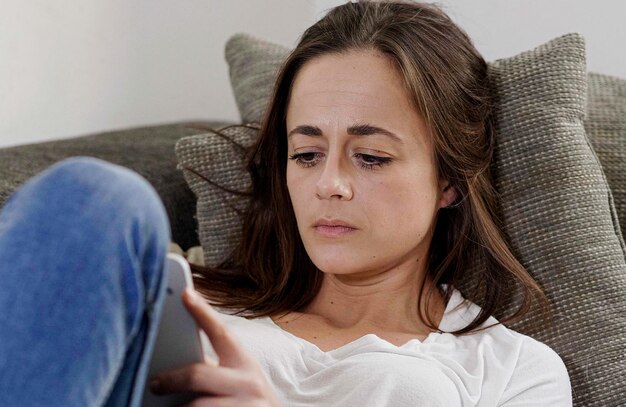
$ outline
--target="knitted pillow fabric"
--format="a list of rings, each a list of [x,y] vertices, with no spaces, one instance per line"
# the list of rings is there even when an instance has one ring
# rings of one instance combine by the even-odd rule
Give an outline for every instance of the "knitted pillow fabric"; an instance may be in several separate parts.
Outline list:
[[[586,132],[602,165],[612,192],[622,232],[626,232],[626,80],[594,73],[590,73],[588,77],[587,110],[587,116],[584,123]]]
[[[505,232],[516,256],[542,286],[554,305],[554,320],[551,329],[538,325],[532,313],[510,328],[530,335],[552,347],[562,357],[570,373],[576,406],[603,406],[620,404],[626,395],[626,378],[623,374],[626,364],[626,269],[623,241],[617,223],[610,190],[596,156],[586,137],[583,122],[585,112],[587,83],[584,42],[580,35],[570,34],[551,41],[531,51],[490,64],[490,74],[497,99],[496,122],[495,186],[499,193]]]
[[[498,102],[496,114],[497,141],[494,160],[495,184],[500,196],[504,232],[517,257],[544,288],[554,307],[554,322],[549,330],[535,322],[536,315],[531,314],[511,328],[532,336],[552,347],[564,359],[571,377],[575,406],[602,406],[619,404],[625,395],[626,343],[626,266],[623,242],[615,216],[611,193],[597,158],[586,137],[583,125],[587,88],[584,41],[580,35],[570,34],[551,41],[533,50],[491,63],[490,73]],[[244,34],[237,34],[226,44],[226,53],[230,68],[232,86],[239,104],[242,117],[247,121],[260,121],[272,89],[278,67],[290,50]],[[255,84],[251,88],[242,84]]]
[[[254,143],[258,134],[258,128],[252,125],[231,126],[205,134],[183,137],[176,143],[175,150],[178,161],[178,168],[183,171],[184,178],[197,198],[197,207],[196,214],[198,225],[198,237],[204,253],[204,264],[210,266],[217,266],[230,254],[240,234],[241,222],[240,214],[245,208],[248,201],[245,194],[250,186],[250,178],[246,170],[245,149]]]
[[[225,48],[225,57],[228,64],[231,84],[239,111],[243,122],[248,123],[255,122],[260,123],[265,109],[269,101],[276,76],[281,65],[289,52],[287,48],[240,33],[232,36],[227,42]]]

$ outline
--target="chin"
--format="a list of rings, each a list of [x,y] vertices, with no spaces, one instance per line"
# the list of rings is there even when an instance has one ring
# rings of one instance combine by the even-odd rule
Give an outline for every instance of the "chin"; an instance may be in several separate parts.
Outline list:
[[[343,274],[345,275],[365,271],[368,265],[369,264],[363,264],[357,259],[359,258],[353,259],[347,258],[346,254],[332,255],[328,253],[322,254],[309,256],[315,266],[322,272],[326,274]]]
[[[381,255],[380,250],[376,250],[376,245],[370,244],[363,244],[363,242],[349,241],[345,240],[328,242],[328,241],[313,238],[303,241],[305,249],[309,257],[315,266],[321,271],[328,274],[352,274],[372,270],[375,261],[381,259]]]

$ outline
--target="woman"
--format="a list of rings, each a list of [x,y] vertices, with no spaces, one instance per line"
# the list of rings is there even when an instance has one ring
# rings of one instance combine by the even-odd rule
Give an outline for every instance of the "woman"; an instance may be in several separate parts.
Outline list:
[[[248,167],[253,179],[250,207],[244,218],[242,238],[232,256],[217,269],[195,267],[197,287],[222,313],[192,295],[183,296],[189,309],[209,337],[214,349],[207,362],[160,374],[151,383],[155,392],[197,391],[196,406],[288,405],[571,406],[570,384],[563,361],[550,348],[501,324],[524,315],[534,298],[542,300],[541,290],[510,252],[497,225],[496,206],[488,169],[494,147],[487,66],[463,31],[435,6],[406,2],[360,2],[341,5],[307,30],[282,67]],[[141,335],[151,336],[151,330],[140,323],[141,316],[160,305],[159,268],[163,262],[166,219],[153,201],[155,209],[138,221],[131,204],[124,204],[120,224],[110,228],[107,257],[113,259],[109,269],[86,263],[87,287],[139,263],[139,271],[132,269],[136,280],[124,277],[125,296],[93,302],[94,307],[135,298],[124,321],[118,312],[108,311],[119,342],[125,339],[127,357],[88,373],[93,404],[137,403],[136,397],[125,398],[140,391],[145,373],[145,353],[141,349]],[[5,220],[31,189],[40,190],[56,181],[68,188],[87,163],[78,161],[71,171],[61,165],[20,190],[2,213]],[[480,298],[480,306],[465,300],[456,288],[477,258],[482,260],[472,298]],[[522,289],[522,306],[500,322],[491,316],[506,299],[512,283]],[[63,225],[33,225],[34,237]],[[105,209],[131,187],[125,186],[105,200]],[[112,361],[93,349],[80,352],[97,360]],[[142,297],[137,285],[141,279],[148,288]],[[99,163],[90,171],[113,171]],[[145,220],[147,215],[161,219],[155,225]],[[155,200],[148,190],[140,201]],[[70,205],[59,196],[53,205]],[[59,247],[68,251],[68,238]],[[90,316],[77,316],[82,325]]]

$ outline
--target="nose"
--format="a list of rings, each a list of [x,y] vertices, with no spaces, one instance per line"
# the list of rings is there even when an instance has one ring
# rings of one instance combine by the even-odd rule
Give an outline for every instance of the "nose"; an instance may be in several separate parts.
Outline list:
[[[323,162],[324,167],[316,185],[316,195],[318,199],[329,199],[334,198],[342,200],[350,200],[353,196],[353,192],[348,171],[344,168],[345,166],[340,157],[329,155]]]

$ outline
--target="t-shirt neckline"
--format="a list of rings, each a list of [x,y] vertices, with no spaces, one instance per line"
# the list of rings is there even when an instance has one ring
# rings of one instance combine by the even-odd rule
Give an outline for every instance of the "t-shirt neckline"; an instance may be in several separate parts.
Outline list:
[[[419,345],[428,343],[434,340],[436,336],[441,335],[441,332],[434,331],[428,334],[426,338],[422,341],[417,338],[411,339],[399,346],[392,343],[384,339],[373,333],[369,333],[339,347],[328,351],[323,351],[315,344],[307,340],[295,335],[279,326],[268,316],[261,319],[276,329],[280,330],[283,334],[295,341],[316,350],[316,352],[330,356],[334,356],[348,352],[354,348],[366,343],[377,342],[382,343],[395,349],[402,349],[410,347],[415,344]],[[453,289],[453,293],[447,303],[441,320],[439,324],[439,331],[449,331],[448,326],[452,325],[452,314],[463,300],[463,298],[458,290]]]

